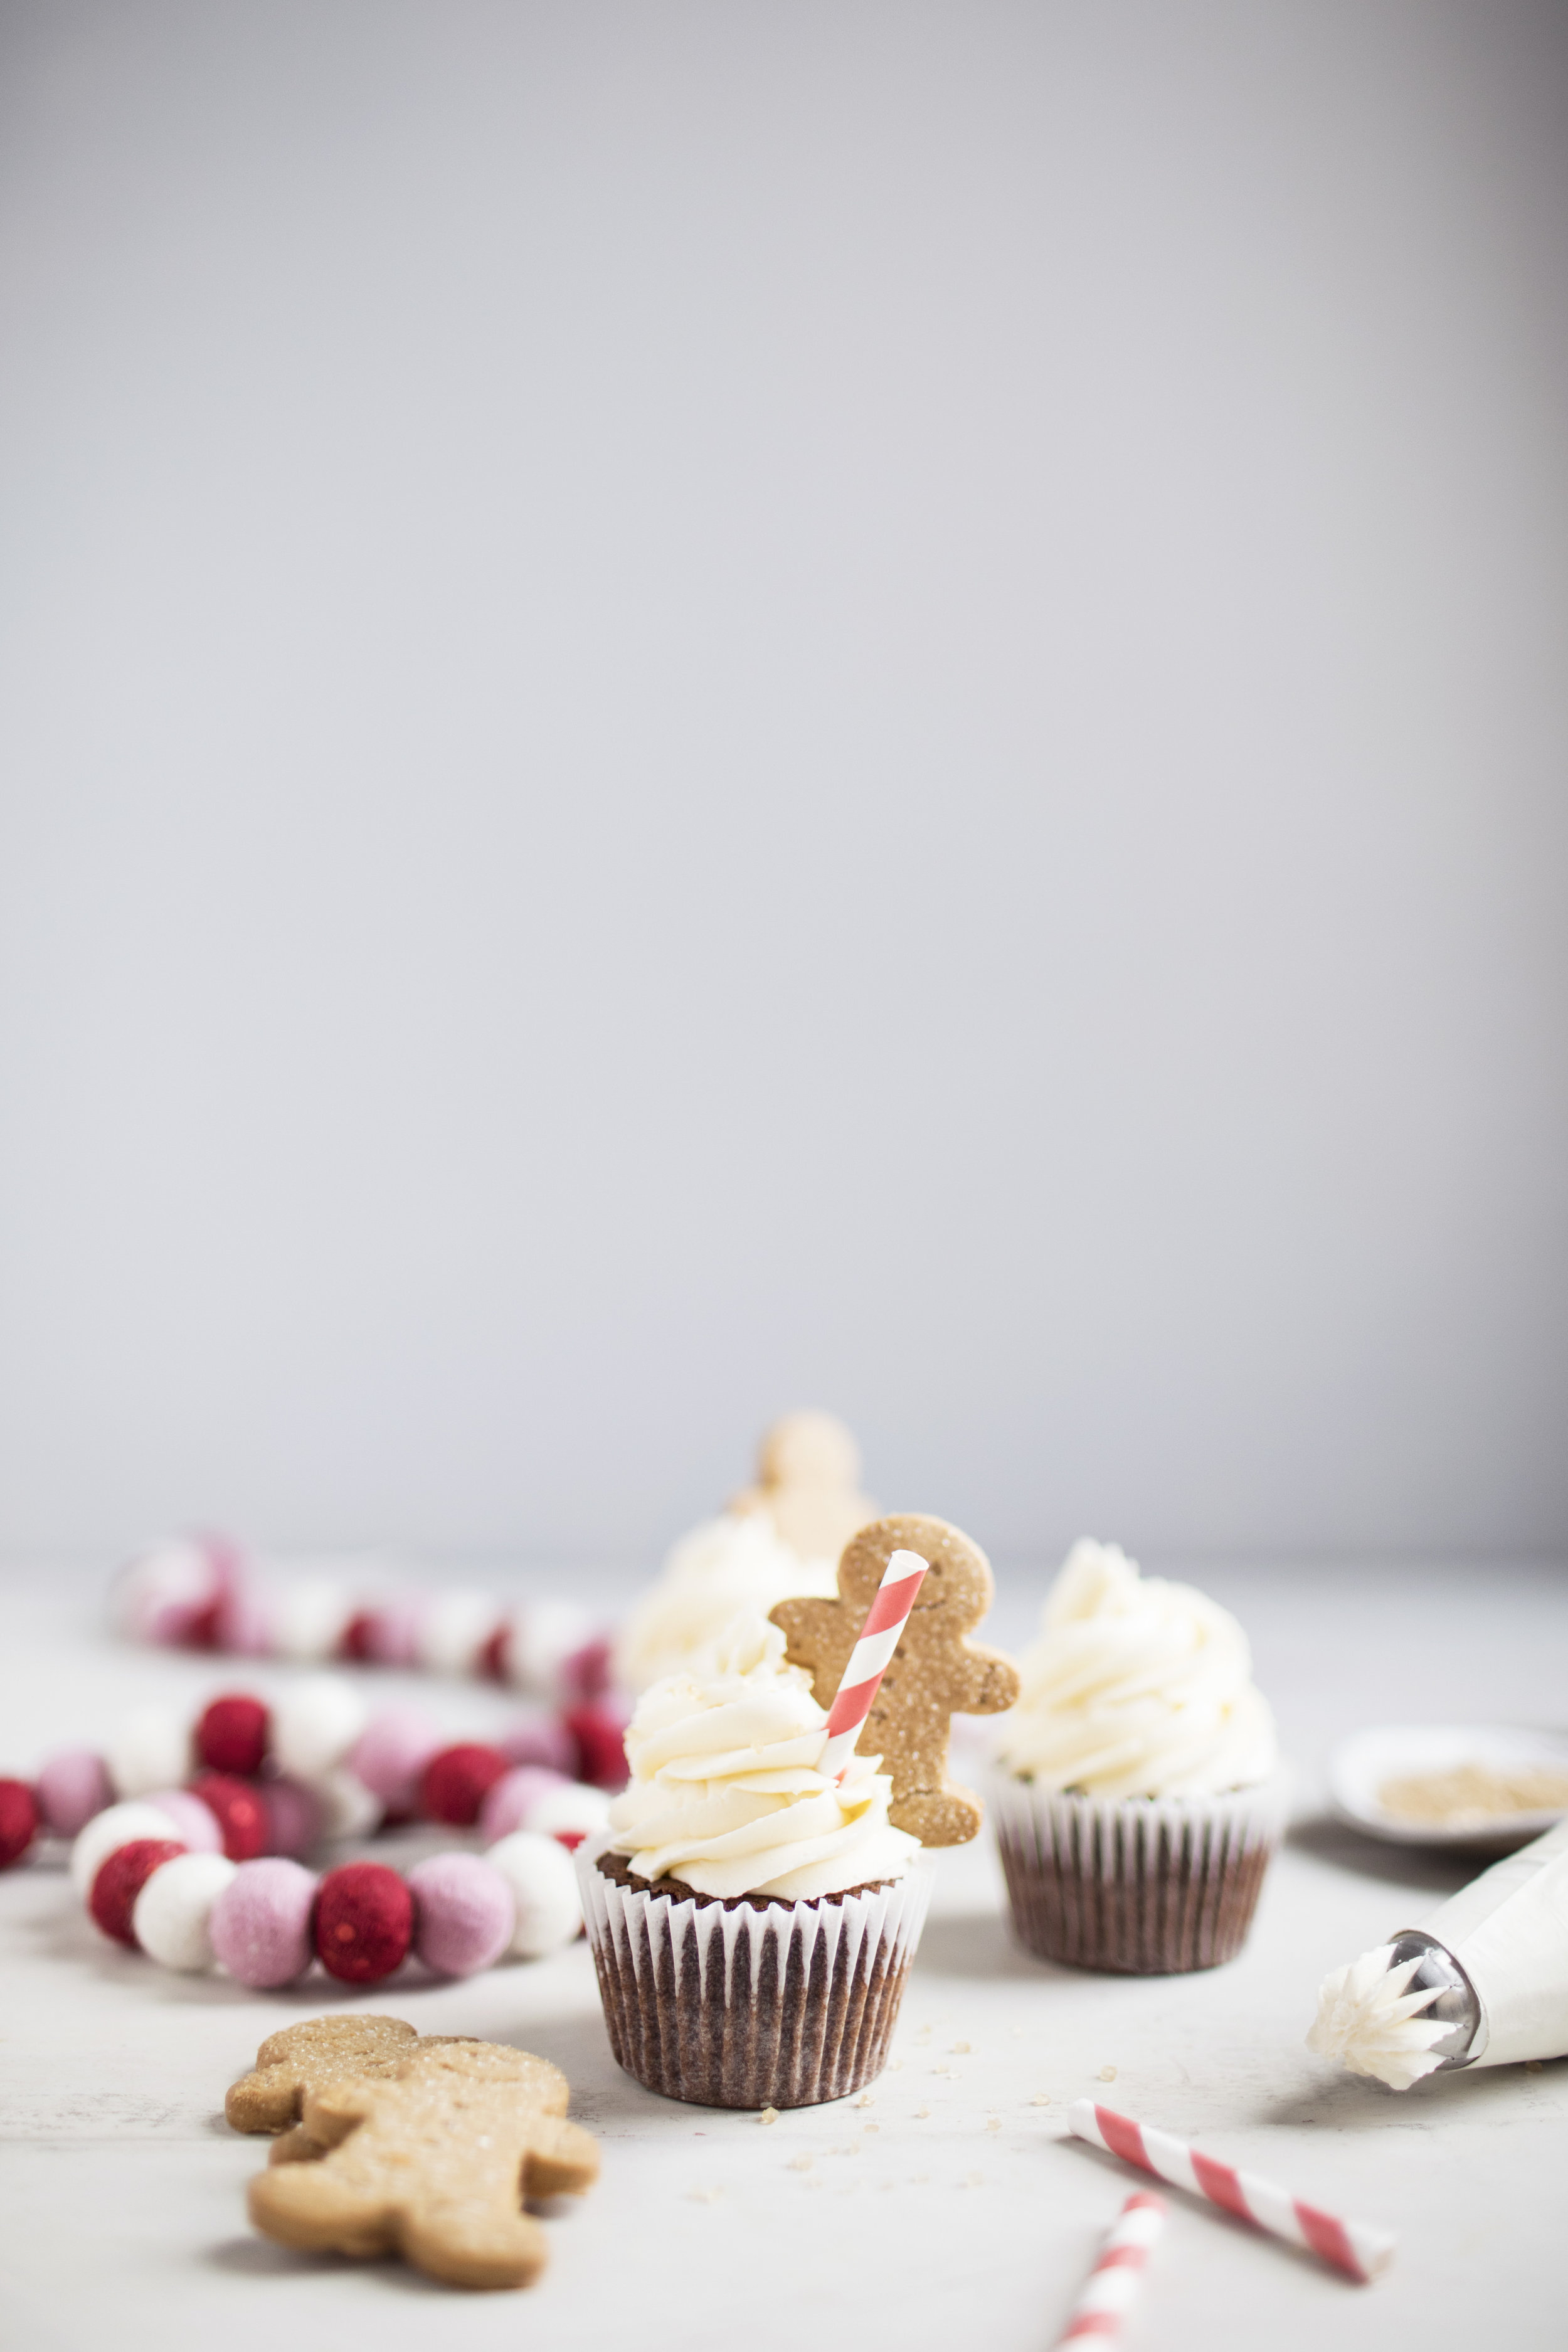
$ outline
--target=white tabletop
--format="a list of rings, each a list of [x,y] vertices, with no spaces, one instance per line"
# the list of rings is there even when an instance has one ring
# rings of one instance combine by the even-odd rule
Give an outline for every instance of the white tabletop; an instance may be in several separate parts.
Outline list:
[[[5,1998],[0,2026],[0,2339],[38,2352],[214,2346],[236,2352],[370,2341],[382,2352],[426,2344],[438,2318],[444,2345],[660,2348],[710,2345],[739,2314],[751,2352],[792,2352],[828,2335],[922,2352],[979,2338],[990,2352],[1036,2352],[1050,2344],[1133,2175],[1063,2135],[1067,2104],[1086,2094],[1192,2137],[1331,2210],[1394,2228],[1401,2249],[1386,2278],[1363,2289],[1179,2196],[1128,2340],[1153,2347],[1461,2347],[1506,2337],[1511,2352],[1563,2343],[1556,2276],[1568,2063],[1438,2077],[1401,2096],[1332,2072],[1302,2047],[1321,1973],[1429,1909],[1468,1874],[1462,1864],[1373,1845],[1312,1819],[1325,1751],[1340,1733],[1374,1720],[1561,1721],[1568,1643],[1568,1578],[1541,1570],[1352,1572],[1210,1574],[1202,1580],[1244,1617],[1300,1780],[1302,1819],[1271,1872],[1249,1948],[1230,1968],[1186,1978],[1123,1980],[1055,1970],[1023,1957],[1008,1940],[990,1846],[946,1856],[888,2071],[870,2104],[794,2112],[774,2123],[662,2102],[621,2075],[608,2053],[586,1947],[453,1985],[401,1977],[353,2001],[318,1979],[283,1996],[172,1976],[97,1937],[53,1858],[0,1877]],[[604,2178],[586,2201],[549,2220],[551,2267],[527,2295],[460,2296],[387,2261],[365,2265],[288,2253],[248,2232],[242,2193],[264,2150],[225,2126],[222,2094],[270,2030],[331,2007],[388,2010],[421,2029],[510,2040],[557,2061],[572,2079],[574,2112],[604,2142]],[[0,1769],[16,1770],[141,1699],[269,1677],[116,1646],[98,1632],[89,1580],[16,1572],[6,1580]],[[421,1685],[457,1729],[499,1723],[506,1702],[492,1691]],[[1008,1580],[994,1629],[1006,1642],[1025,1636],[1039,1580]]]

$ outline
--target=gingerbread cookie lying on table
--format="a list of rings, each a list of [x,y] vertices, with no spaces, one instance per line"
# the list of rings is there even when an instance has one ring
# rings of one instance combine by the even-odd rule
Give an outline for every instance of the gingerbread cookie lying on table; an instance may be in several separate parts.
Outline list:
[[[894,1550],[913,1551],[929,1568],[855,1748],[858,1754],[879,1756],[894,1786],[889,1821],[929,1847],[966,1843],[977,1834],[984,1816],[980,1800],[947,1779],[947,1751],[952,1715],[996,1713],[1015,1704],[1020,1688],[1017,1670],[1009,1659],[966,1638],[993,1604],[994,1584],[988,1560],[970,1538],[938,1518],[910,1515],[883,1518],[859,1529],[841,1554],[837,1600],[797,1598],[779,1602],[770,1614],[786,1636],[788,1660],[810,1673],[817,1704],[829,1708]]]
[[[226,2112],[240,2129],[279,2131],[269,2168],[249,2184],[249,2218],[262,2233],[295,2248],[366,2257],[395,2251],[434,2278],[472,2289],[529,2284],[548,2258],[546,2232],[521,2208],[524,2198],[584,2192],[598,2176],[598,2147],[586,2131],[564,2119],[570,2087],[557,2067],[508,2045],[447,2037],[421,2038],[399,2020],[379,2017],[325,2019],[286,2030],[262,2045],[257,2070],[230,2092]]]

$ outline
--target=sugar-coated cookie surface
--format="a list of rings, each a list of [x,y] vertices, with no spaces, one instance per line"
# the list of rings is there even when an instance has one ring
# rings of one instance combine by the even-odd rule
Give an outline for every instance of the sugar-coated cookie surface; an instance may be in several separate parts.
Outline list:
[[[517,2287],[531,2282],[548,2257],[547,2233],[521,2207],[523,2198],[584,2192],[598,2176],[598,2149],[589,2134],[565,2118],[570,2089],[559,2068],[509,2046],[473,2041],[420,2041],[405,2026],[400,2056],[387,2068],[397,2037],[372,2034],[365,2046],[382,2066],[379,2074],[346,2074],[304,2095],[302,2126],[275,2151],[282,2159],[252,2180],[247,2197],[251,2221],[266,2235],[295,2248],[366,2257],[392,2252],[446,2284],[474,2289]],[[313,2062],[304,2047],[274,2064],[284,2074]],[[396,2027],[398,2021],[380,2019],[319,2022]]]
[[[353,2077],[388,2077],[420,2042],[415,2028],[401,2020],[383,2014],[321,2017],[285,2028],[268,2037],[259,2047],[255,2069],[232,2085],[226,2097],[226,2117],[232,2128],[244,2133],[280,2133],[299,2122],[309,2093]]]
[[[788,1660],[810,1672],[817,1704],[830,1706],[893,1551],[910,1550],[928,1562],[928,1570],[857,1745],[857,1753],[879,1757],[894,1785],[889,1821],[931,1847],[966,1843],[978,1833],[984,1812],[979,1799],[949,1780],[946,1769],[951,1715],[996,1713],[1015,1704],[1020,1688],[1017,1670],[1006,1657],[966,1638],[992,1606],[994,1586],[988,1560],[973,1540],[938,1518],[903,1514],[864,1526],[847,1545],[838,1564],[838,1598],[783,1600],[770,1613],[786,1637]]]

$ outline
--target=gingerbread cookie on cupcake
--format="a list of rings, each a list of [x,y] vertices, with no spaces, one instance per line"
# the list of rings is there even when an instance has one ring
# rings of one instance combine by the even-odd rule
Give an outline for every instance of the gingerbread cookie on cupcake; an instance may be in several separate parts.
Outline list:
[[[1017,1684],[1007,1663],[967,1639],[991,1596],[990,1570],[975,1546],[940,1521],[904,1517],[863,1528],[843,1556],[837,1598],[781,1602],[774,1623],[754,1612],[737,1619],[706,1652],[644,1693],[626,1736],[630,1783],[612,1807],[609,1832],[578,1851],[579,1877],[610,2038],[617,2061],[648,2088],[699,2104],[753,2108],[810,2105],[854,2093],[880,2074],[930,1895],[929,1850],[973,1837],[981,1823],[978,1802],[945,1779],[946,1725],[953,1710],[988,1712],[1009,1704]]]

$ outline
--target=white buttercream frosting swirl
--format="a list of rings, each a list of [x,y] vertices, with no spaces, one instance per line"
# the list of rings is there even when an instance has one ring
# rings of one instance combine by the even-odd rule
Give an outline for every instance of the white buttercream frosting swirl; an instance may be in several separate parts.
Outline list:
[[[615,1664],[618,1679],[631,1690],[642,1690],[679,1668],[717,1640],[734,1618],[748,1612],[765,1616],[779,1600],[798,1596],[833,1598],[837,1592],[837,1565],[829,1559],[806,1559],[784,1539],[767,1510],[727,1513],[695,1528],[671,1549],[658,1580],[627,1617],[616,1643]]]
[[[1086,1540],[1075,1545],[1047,1599],[1039,1638],[1020,1661],[1021,1697],[999,1727],[998,1755],[1005,1769],[1047,1789],[1080,1790],[1104,1798],[1214,1795],[1268,1780],[1279,1761],[1272,1712],[1253,1682],[1249,1645],[1236,1618],[1194,1587],[1142,1575],[1120,1549]]]
[[[1318,2015],[1307,2037],[1307,2046],[1321,2055],[1337,2060],[1352,2072],[1379,2079],[1394,2090],[1405,2090],[1442,2063],[1435,2046],[1450,2032],[1447,2024],[1421,2015],[1441,1990],[1432,1986],[1412,1992],[1407,1989],[1420,1964],[1418,1956],[1392,1968],[1393,1947],[1384,1945],[1326,1976],[1320,1989]]]
[[[810,1676],[785,1662],[784,1634],[762,1616],[737,1619],[703,1657],[645,1692],[626,1736],[632,1780],[610,1808],[612,1845],[639,1877],[675,1877],[701,1894],[722,1898],[752,1893],[786,1901],[808,1900],[902,1874],[919,1848],[919,1841],[891,1826],[887,1816],[892,1783],[873,1759],[854,1755],[841,1783],[818,1769],[826,1739],[827,1715],[813,1696]]]

